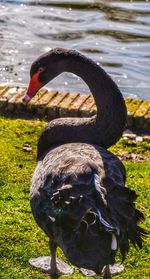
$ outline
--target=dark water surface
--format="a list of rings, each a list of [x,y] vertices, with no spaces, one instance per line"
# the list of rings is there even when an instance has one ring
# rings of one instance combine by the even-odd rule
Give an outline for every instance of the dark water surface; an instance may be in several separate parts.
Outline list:
[[[127,96],[139,97],[143,99],[150,99],[150,1],[128,1],[122,0],[106,1],[82,0],[64,1],[58,0],[52,1],[48,0],[30,1],[20,1],[0,1],[0,83],[19,84],[27,85],[29,78],[29,71],[32,61],[40,55],[54,47],[74,48],[89,56],[104,67],[117,83],[124,95]],[[48,84],[48,87],[60,90],[67,90],[71,92],[88,92],[88,89],[81,79],[72,74],[64,73],[52,82]]]

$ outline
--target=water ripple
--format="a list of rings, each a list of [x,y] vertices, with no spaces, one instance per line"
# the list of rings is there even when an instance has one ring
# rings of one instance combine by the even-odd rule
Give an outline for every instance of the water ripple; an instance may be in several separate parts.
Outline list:
[[[75,48],[80,51],[89,56],[105,68],[117,83],[125,95],[136,95],[142,98],[149,98],[150,78],[149,70],[150,66],[150,5],[149,1],[107,0],[103,1],[85,0],[60,1],[40,0],[34,1],[26,0],[5,0],[0,1],[0,46],[1,44],[0,57],[1,62],[0,71],[0,78],[2,83],[21,83],[26,84],[29,79],[29,70],[31,62],[42,53],[56,46],[70,48]],[[76,76],[68,73],[64,73],[53,81],[49,86],[63,90],[88,92],[87,86]]]

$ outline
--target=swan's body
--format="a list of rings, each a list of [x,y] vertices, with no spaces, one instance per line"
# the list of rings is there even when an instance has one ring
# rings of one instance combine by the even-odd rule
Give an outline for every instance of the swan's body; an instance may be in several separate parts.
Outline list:
[[[115,251],[111,249],[112,239],[112,233],[117,233],[118,222],[114,215],[114,221],[109,211],[112,205],[110,203],[113,196],[116,204],[120,197],[115,194],[116,187],[124,187],[125,171],[121,162],[112,154],[100,147],[87,144],[73,143],[59,146],[52,150],[49,150],[43,160],[38,162],[32,181],[31,192],[31,205],[34,216],[39,225],[50,238],[54,238],[55,243],[60,246],[68,259],[76,266],[95,270],[99,274],[103,266],[114,263]],[[104,219],[115,227],[114,231],[107,232],[107,228],[100,221],[98,217],[98,208]],[[95,174],[100,178],[99,184],[102,186],[104,202],[101,195],[96,191],[95,184]],[[123,199],[123,207],[127,205]],[[118,234],[117,239],[121,238]],[[110,196],[106,194],[111,192]]]
[[[94,270],[97,273],[101,273],[102,269],[110,264],[114,264],[116,251],[120,248],[123,258],[128,250],[130,241],[135,245],[142,247],[141,235],[145,231],[137,226],[137,223],[143,216],[139,211],[135,209],[134,202],[136,198],[135,192],[125,187],[125,170],[123,165],[119,159],[111,153],[103,148],[109,146],[115,143],[121,135],[125,124],[126,116],[126,110],[123,98],[118,88],[106,73],[92,61],[83,56],[79,52],[60,49],[56,49],[38,59],[31,67],[31,80],[25,101],[29,101],[35,94],[38,88],[63,71],[71,71],[82,77],[89,86],[94,96],[97,106],[98,111],[96,117],[79,119],[81,118],[56,119],[50,122],[43,132],[39,140],[38,147],[38,163],[32,179],[31,192],[31,207],[36,221],[49,237],[52,256],[51,267],[51,273],[57,273],[55,254],[57,246],[60,246],[66,256],[74,265]],[[107,269],[104,273],[104,278],[110,278],[110,274]]]

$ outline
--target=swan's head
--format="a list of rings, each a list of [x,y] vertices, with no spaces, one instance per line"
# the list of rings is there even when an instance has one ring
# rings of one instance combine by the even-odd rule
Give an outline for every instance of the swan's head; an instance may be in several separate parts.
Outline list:
[[[64,60],[66,56],[67,50],[56,48],[57,49],[53,49],[50,51],[41,56],[35,61],[33,63],[31,66],[30,73],[30,80],[26,94],[24,98],[23,97],[23,102],[28,103],[42,87],[50,81],[57,76],[63,71],[62,69],[63,63],[64,65]]]

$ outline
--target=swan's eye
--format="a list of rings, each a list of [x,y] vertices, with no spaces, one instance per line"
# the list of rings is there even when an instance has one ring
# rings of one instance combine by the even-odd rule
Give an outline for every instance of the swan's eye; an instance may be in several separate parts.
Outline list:
[[[38,71],[40,73],[44,72],[45,68],[44,67],[40,67]]]

